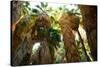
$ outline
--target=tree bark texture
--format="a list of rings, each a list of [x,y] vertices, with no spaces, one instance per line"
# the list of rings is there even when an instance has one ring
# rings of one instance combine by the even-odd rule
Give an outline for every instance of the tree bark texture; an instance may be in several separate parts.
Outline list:
[[[78,20],[75,20],[77,17],[74,16],[69,16],[70,15],[64,14],[64,15],[62,15],[62,17],[60,18],[60,26],[61,26],[61,30],[63,35],[63,39],[64,39],[64,46],[65,46],[66,58],[68,63],[70,62],[79,62],[80,61],[80,57],[76,45],[75,45],[75,38],[72,31],[74,29],[74,30],[77,30],[78,27],[78,25],[74,25],[77,24],[77,22]],[[74,23],[76,23],[74,24]],[[79,23],[79,22],[78,23]]]
[[[89,45],[90,46],[91,54],[95,62],[97,59],[97,6],[93,6],[83,5],[80,6],[79,4],[79,7],[81,11],[83,19],[83,22],[84,28],[86,31],[86,33]]]

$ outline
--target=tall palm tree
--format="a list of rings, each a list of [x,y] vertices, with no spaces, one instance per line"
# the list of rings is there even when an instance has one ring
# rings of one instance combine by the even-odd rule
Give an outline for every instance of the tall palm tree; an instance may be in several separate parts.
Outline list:
[[[33,34],[34,33],[36,29],[37,31],[37,37],[39,37],[38,40],[40,40],[41,44],[40,53],[41,58],[40,56],[40,62],[41,64],[52,63],[54,62],[54,52],[56,48],[57,48],[59,44],[57,39],[60,39],[59,35],[60,37],[60,35],[56,33],[58,33],[57,30],[54,30],[51,25],[52,24],[51,19],[52,18],[48,15],[48,11],[49,12],[53,9],[49,8],[48,7],[48,3],[42,3],[41,1],[41,5],[37,5],[35,6],[39,9],[32,9],[33,13],[36,13],[38,15],[35,23],[36,23],[34,28],[33,26],[33,32],[34,30]]]
[[[73,29],[77,29],[77,26],[79,26],[74,24],[79,22],[78,20],[76,23],[77,17],[78,16],[73,15],[63,14],[61,18],[60,17],[60,22],[61,30],[63,35],[65,50],[65,54],[67,62],[79,62],[80,61],[80,57],[78,52],[77,47],[75,44],[74,38],[75,39],[73,32]]]
[[[86,33],[88,41],[90,48],[91,54],[93,58],[94,61],[97,61],[97,6],[93,6],[83,5],[79,5],[79,7],[81,11],[83,19],[83,24],[84,28],[86,31]]]

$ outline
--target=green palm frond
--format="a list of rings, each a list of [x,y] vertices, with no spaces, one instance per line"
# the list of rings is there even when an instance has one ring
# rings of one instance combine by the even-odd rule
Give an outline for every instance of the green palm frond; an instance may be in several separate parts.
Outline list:
[[[61,42],[60,37],[59,31],[52,28],[51,28],[49,29],[48,30],[49,38],[49,42],[52,47],[56,49],[59,47],[60,47],[59,41],[60,43],[60,40]]]

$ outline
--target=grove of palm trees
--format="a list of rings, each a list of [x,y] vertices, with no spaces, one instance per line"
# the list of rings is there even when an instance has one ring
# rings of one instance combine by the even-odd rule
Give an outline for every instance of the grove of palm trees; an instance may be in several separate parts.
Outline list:
[[[43,2],[25,1],[11,1],[11,43],[11,66],[30,65],[50,64],[67,63],[86,62],[90,62],[97,61],[97,6],[93,5],[81,5],[75,4],[57,3]]]

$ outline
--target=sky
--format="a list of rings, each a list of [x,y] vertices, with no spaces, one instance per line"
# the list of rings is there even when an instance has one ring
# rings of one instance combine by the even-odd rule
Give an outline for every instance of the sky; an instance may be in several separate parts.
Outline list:
[[[59,7],[66,5],[66,9],[67,8],[70,10],[74,8],[75,9],[79,8],[78,7],[77,5],[73,4],[60,3],[50,2],[48,2],[48,7],[56,8]],[[38,2],[30,1],[29,4],[30,2],[30,7],[33,8],[35,8],[35,5],[40,5],[40,2]]]

